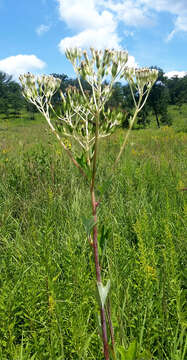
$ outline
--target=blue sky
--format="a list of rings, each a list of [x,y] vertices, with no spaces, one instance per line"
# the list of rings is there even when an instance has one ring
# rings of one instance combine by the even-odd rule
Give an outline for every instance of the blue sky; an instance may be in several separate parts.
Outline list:
[[[20,73],[28,72],[41,73],[64,73],[73,78],[74,74],[71,65],[66,59],[64,52],[66,47],[78,46],[84,48],[91,46],[98,48],[123,48],[129,51],[129,66],[149,66],[156,65],[162,68],[170,76],[176,74],[181,77],[187,70],[187,0],[0,0],[0,70],[18,77]]]

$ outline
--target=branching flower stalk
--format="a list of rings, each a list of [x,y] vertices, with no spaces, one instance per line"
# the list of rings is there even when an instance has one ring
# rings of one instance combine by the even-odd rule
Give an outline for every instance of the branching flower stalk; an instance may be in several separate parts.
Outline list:
[[[138,114],[141,111],[145,104],[152,87],[157,78],[158,74],[157,70],[154,70],[150,71],[150,69],[142,68],[144,69],[136,69],[130,68],[126,70],[126,78],[129,84],[134,103],[135,107],[135,110],[133,116],[130,120],[129,123],[129,127],[127,132],[125,138],[118,155],[115,161],[114,166],[115,167],[119,160],[124,150],[127,143],[128,138],[132,129]],[[139,97],[137,102],[134,93],[134,87]]]
[[[135,109],[122,145],[114,163],[114,167],[117,165],[124,150],[132,128],[135,122],[137,115],[143,107],[146,101],[152,86],[157,78],[157,70],[127,68],[128,55],[126,51],[118,51],[106,49],[104,51],[100,51],[90,48],[90,54],[77,48],[66,49],[66,56],[72,64],[78,79],[80,89],[79,90],[74,87],[69,87],[64,95],[60,89],[61,100],[61,111],[57,110],[52,102],[52,97],[60,88],[61,82],[60,80],[51,76],[35,76],[31,73],[20,76],[20,80],[23,88],[23,94],[28,101],[35,105],[45,118],[50,128],[73,163],[78,169],[81,175],[85,178],[89,185],[90,189],[92,212],[91,226],[88,218],[85,224],[89,242],[93,250],[96,274],[97,285],[100,301],[100,312],[102,333],[103,349],[105,360],[109,360],[110,356],[107,329],[107,319],[110,330],[113,356],[115,356],[114,339],[110,311],[108,311],[106,317],[106,301],[110,286],[110,279],[105,286],[103,285],[98,246],[98,225],[97,210],[99,203],[95,195],[99,143],[100,139],[111,135],[120,124],[120,116],[116,116],[116,113],[109,109],[105,112],[105,105],[111,96],[114,83],[119,79],[125,79],[129,83],[134,103]],[[91,91],[85,92],[80,79],[86,80],[90,86]],[[70,149],[67,145],[67,139],[71,139],[72,145]],[[51,110],[55,118],[55,126],[51,114]],[[104,81],[109,78],[111,80],[107,83]]]

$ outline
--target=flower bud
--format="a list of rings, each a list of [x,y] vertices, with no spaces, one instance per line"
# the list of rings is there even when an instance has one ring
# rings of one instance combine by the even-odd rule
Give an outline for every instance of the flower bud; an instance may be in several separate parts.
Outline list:
[[[101,61],[99,60],[101,60],[99,55],[97,51],[96,53],[96,65],[97,69],[99,69],[101,64]]]
[[[86,65],[85,62],[82,61],[81,64],[80,68],[81,72],[81,76],[85,79],[86,79],[86,75],[85,66]]]
[[[90,47],[90,49],[92,56],[93,59],[96,60],[96,53],[94,48]]]
[[[118,66],[118,65],[115,61],[112,66],[111,73],[112,73],[112,77],[115,78],[117,74]]]
[[[86,64],[89,65],[89,60],[88,55],[86,50],[84,50],[83,53],[85,60]]]
[[[109,49],[105,49],[104,51],[103,60],[103,66],[104,66],[108,65],[109,57]]]

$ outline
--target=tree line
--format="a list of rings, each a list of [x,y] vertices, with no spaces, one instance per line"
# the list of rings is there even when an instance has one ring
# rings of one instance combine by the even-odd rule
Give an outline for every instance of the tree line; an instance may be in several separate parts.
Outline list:
[[[139,126],[144,127],[149,123],[150,119],[149,115],[153,113],[158,127],[162,124],[166,124],[170,125],[172,121],[168,113],[168,105],[175,105],[181,113],[181,108],[184,103],[187,103],[187,75],[182,78],[175,77],[168,79],[164,74],[163,70],[156,67],[151,67],[158,69],[159,73],[158,78],[151,91],[147,102],[138,117],[137,122]],[[19,117],[22,110],[26,110],[30,114],[30,118],[34,120],[34,115],[36,111],[35,107],[25,101],[24,97],[22,95],[21,86],[9,75],[3,72],[0,72],[0,111],[1,117],[7,119],[13,116],[15,117]],[[134,106],[129,85],[116,82],[113,87],[113,93],[111,99],[106,105],[106,110],[109,108],[116,111],[120,111],[123,115],[122,123],[124,127],[128,127],[128,121],[133,111],[133,106]],[[53,73],[52,75],[61,79],[61,85],[60,90],[65,94],[67,90],[70,86],[79,87],[77,79],[70,78],[65,74],[59,74]],[[60,101],[60,91],[58,91],[53,98],[53,103],[57,108]],[[89,93],[90,87],[88,83],[84,80],[81,80],[83,89]],[[138,97],[138,92],[134,95]]]

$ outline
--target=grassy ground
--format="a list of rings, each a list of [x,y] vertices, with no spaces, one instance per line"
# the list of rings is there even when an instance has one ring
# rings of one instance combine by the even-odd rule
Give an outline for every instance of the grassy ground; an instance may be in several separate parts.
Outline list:
[[[49,133],[45,122],[39,118],[34,121],[29,120],[0,121],[0,249],[0,359],[5,360],[88,360],[103,360],[98,319],[98,307],[95,297],[95,275],[92,255],[87,239],[81,217],[91,215],[91,209],[87,184],[80,178],[77,172],[62,153],[60,147]],[[101,260],[106,280],[111,279],[110,301],[117,349],[126,348],[135,341],[137,345],[136,360],[185,360],[187,341],[185,335],[187,325],[185,301],[186,293],[187,207],[186,199],[187,193],[180,190],[187,185],[187,160],[186,106],[179,117],[176,108],[169,108],[174,117],[173,127],[133,131],[129,144],[110,186],[104,195],[99,207],[99,230],[107,235],[105,256]],[[117,134],[103,143],[98,172],[98,188],[106,179],[124,133],[120,130]],[[118,359],[132,359],[129,357],[123,358],[118,351]]]

